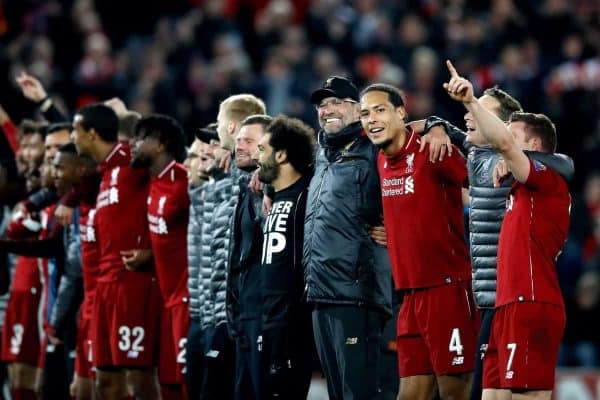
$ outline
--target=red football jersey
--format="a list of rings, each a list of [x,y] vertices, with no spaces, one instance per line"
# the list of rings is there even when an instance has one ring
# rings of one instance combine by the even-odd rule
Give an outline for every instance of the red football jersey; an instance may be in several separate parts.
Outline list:
[[[429,162],[429,146],[423,152],[419,152],[420,137],[412,132],[407,135],[405,146],[397,153],[389,158],[380,152],[378,158],[378,168],[380,176],[385,225],[390,259],[396,289],[411,289],[437,286],[455,280],[471,280],[471,272],[469,256],[465,238],[461,189],[467,177],[466,163],[459,151],[455,149],[451,157],[445,157],[443,161],[434,163]]]
[[[153,255],[160,289],[166,307],[180,303],[188,299],[187,280],[188,276],[187,259],[187,231],[190,202],[188,192],[188,186],[187,171],[183,165],[172,160],[161,173],[151,180],[150,191],[148,198],[148,222]]]
[[[38,258],[21,256],[18,256],[16,261],[15,268],[11,289],[11,291],[26,291],[28,292],[33,290],[37,291],[41,290],[42,283],[40,273],[40,262]]]
[[[96,210],[81,203],[80,208],[79,224],[81,247],[82,268],[84,288],[84,299],[82,309],[84,318],[91,318],[93,307],[93,300],[99,271],[98,266],[98,248],[96,240],[96,231],[94,223]]]
[[[129,146],[124,143],[118,143],[100,165],[102,178],[96,203],[95,226],[95,231],[99,254],[99,272],[98,281],[115,281],[125,269],[120,252],[125,250],[150,248],[146,217],[146,200],[148,195],[149,181],[146,169],[133,169],[130,165],[131,159]]]
[[[41,290],[42,282],[40,271],[40,260],[36,257],[17,256],[15,270],[12,280],[11,291],[22,291]],[[34,240],[38,238],[42,227],[41,222],[31,218],[30,214],[20,211],[18,211],[12,215],[10,224],[7,229],[7,235],[9,239],[30,239]]]
[[[519,301],[528,301],[543,302],[558,305],[564,305],[556,269],[556,260],[566,240],[568,232],[571,199],[566,182],[559,174],[537,161],[530,160],[530,171],[526,184],[515,182],[507,197],[507,211],[501,228],[498,251],[497,282],[497,294],[496,307]]]

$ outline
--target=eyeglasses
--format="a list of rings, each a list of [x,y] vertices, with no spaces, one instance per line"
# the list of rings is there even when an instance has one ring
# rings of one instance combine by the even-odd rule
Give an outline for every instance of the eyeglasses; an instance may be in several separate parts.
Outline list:
[[[357,102],[351,99],[332,98],[332,99],[324,101],[322,101],[316,105],[315,106],[316,110],[320,110],[330,105],[339,106],[343,104],[344,102],[354,104],[358,103]]]

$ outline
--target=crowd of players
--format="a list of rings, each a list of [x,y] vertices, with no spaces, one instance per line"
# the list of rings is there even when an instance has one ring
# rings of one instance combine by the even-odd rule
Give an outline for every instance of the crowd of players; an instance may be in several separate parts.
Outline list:
[[[0,251],[18,255],[2,337],[2,359],[7,365],[12,398],[143,399],[302,399],[307,397],[313,368],[311,353],[316,349],[331,399],[381,399],[380,343],[385,321],[396,316],[400,399],[550,398],[565,320],[564,305],[554,265],[568,231],[570,200],[567,183],[573,172],[572,160],[556,153],[555,127],[545,115],[523,112],[518,101],[496,87],[475,98],[472,85],[448,61],[449,80],[443,85],[450,97],[466,106],[467,133],[436,116],[406,124],[406,109],[400,90],[387,84],[372,84],[360,91],[345,77],[331,76],[311,95],[321,129],[316,134],[299,119],[268,115],[263,100],[249,94],[232,95],[221,102],[216,122],[197,132],[195,141],[187,149],[184,131],[174,119],[164,115],[140,115],[116,99],[81,107],[71,119],[60,112],[37,79],[25,73],[16,78],[24,96],[37,103],[48,123],[24,122],[17,128],[5,114],[0,121],[29,194],[14,208]],[[471,236],[467,243],[463,218],[463,193],[469,189]],[[393,316],[393,288],[402,296],[399,313]]]

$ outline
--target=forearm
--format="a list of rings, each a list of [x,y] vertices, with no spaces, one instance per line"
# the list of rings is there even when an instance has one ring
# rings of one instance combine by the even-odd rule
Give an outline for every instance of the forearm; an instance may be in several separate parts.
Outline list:
[[[467,110],[471,112],[478,126],[479,130],[488,143],[501,154],[513,176],[516,180],[522,183],[526,182],[529,175],[530,163],[528,158],[522,150],[517,144],[513,136],[504,122],[491,112],[485,108],[476,100],[464,103]]]
[[[435,116],[431,116],[426,120],[425,125],[425,133],[427,133],[433,126],[440,125],[443,127],[450,139],[452,144],[458,147],[460,151],[466,154],[468,150],[469,143],[467,141],[467,134],[463,131],[449,122],[439,117]]]
[[[18,130],[13,121],[9,119],[1,123],[4,134],[9,145],[15,154],[19,149],[18,134]]]
[[[45,258],[54,257],[58,255],[62,248],[62,240],[55,238],[51,238],[47,239],[27,240],[0,240],[0,251],[3,251],[19,255],[30,257],[40,257]]]
[[[55,123],[68,122],[68,117],[64,114],[58,109],[50,98],[48,98],[40,104],[40,109],[45,119],[51,123]]]
[[[54,203],[59,199],[58,194],[53,190],[49,188],[42,188],[28,197],[24,204],[26,208],[29,212],[33,212],[40,211]]]
[[[481,105],[477,99],[473,99],[475,100],[464,104],[468,111],[470,111],[473,116],[482,135],[490,145],[496,149],[499,153],[503,154],[512,148],[516,146],[514,139],[505,124],[495,115]]]
[[[55,336],[62,339],[65,326],[75,318],[80,305],[83,299],[83,283],[82,279],[66,275],[62,275],[60,283],[57,298],[53,308],[50,323],[55,332]]]

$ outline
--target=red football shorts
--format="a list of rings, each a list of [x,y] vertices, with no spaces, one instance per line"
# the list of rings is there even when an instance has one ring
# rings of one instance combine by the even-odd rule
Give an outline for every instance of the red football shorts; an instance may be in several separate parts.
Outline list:
[[[438,376],[449,374],[471,372],[474,368],[474,355],[476,351],[477,337],[480,322],[473,298],[470,283],[457,281],[445,285],[406,292],[397,318],[397,346],[400,377],[434,374]]]
[[[92,333],[94,365],[98,368],[113,366],[128,368],[148,368],[156,365],[158,346],[160,316],[162,305],[157,280],[151,273],[124,271],[116,282],[98,282],[91,326]]]
[[[40,331],[39,312],[41,289],[33,286],[30,291],[19,291],[11,292],[6,311],[2,337],[2,360],[5,362],[19,362],[28,364],[37,367],[40,349]]]
[[[556,370],[560,345],[563,336],[566,320],[565,312],[562,306],[544,303],[526,302],[510,304],[497,308],[493,319],[488,348],[484,357],[483,366],[483,388],[495,389],[553,390]]]
[[[161,384],[182,384],[185,382],[186,350],[186,344],[189,327],[189,307],[187,302],[182,303],[163,309],[161,319],[160,355],[159,360],[159,380]]]

